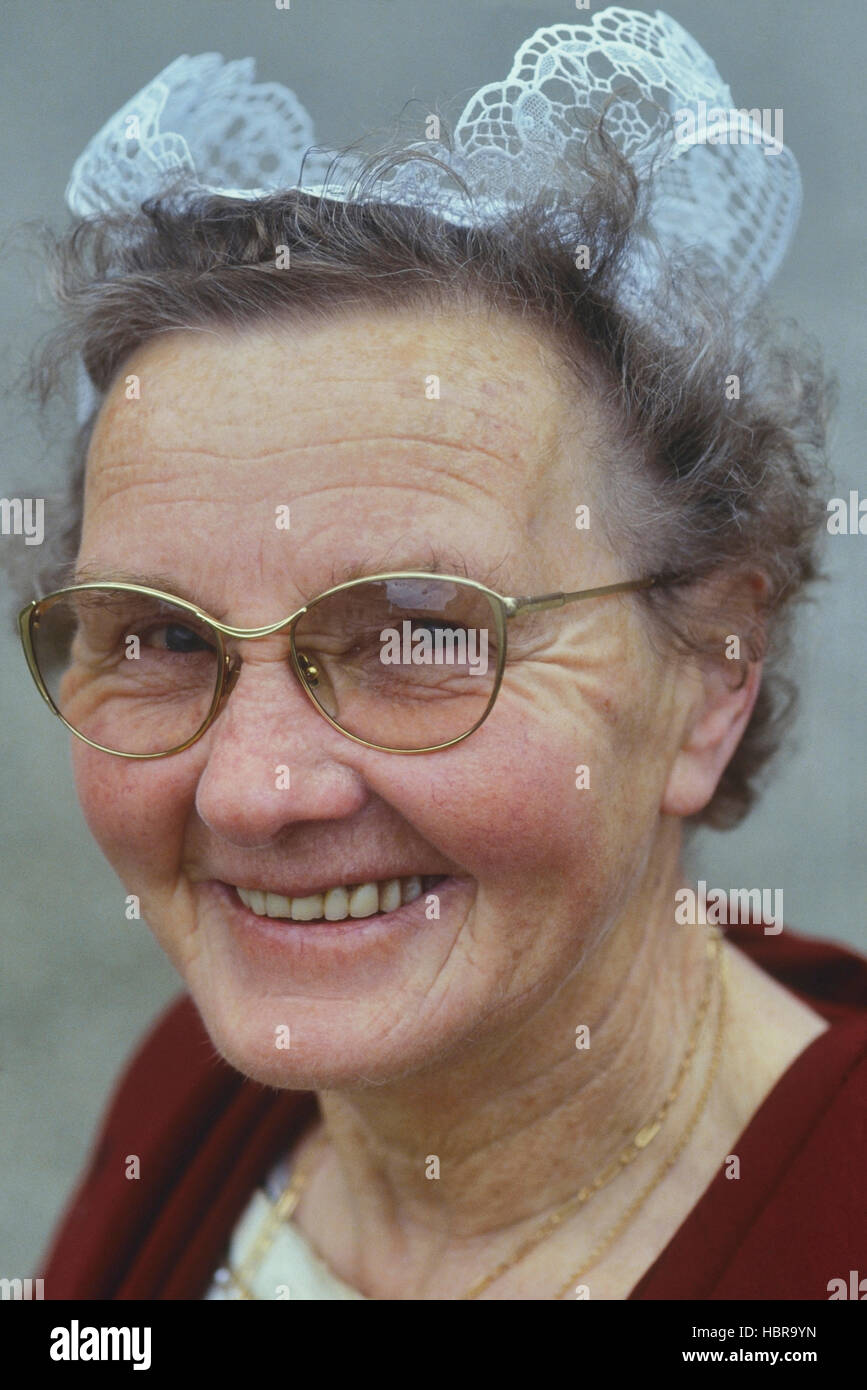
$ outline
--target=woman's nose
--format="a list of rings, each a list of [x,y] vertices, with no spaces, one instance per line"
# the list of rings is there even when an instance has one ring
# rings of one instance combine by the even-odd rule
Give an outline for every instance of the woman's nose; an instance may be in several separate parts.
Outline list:
[[[248,848],[269,843],[289,824],[305,821],[342,819],[361,809],[369,795],[362,776],[351,764],[361,750],[337,731],[320,715],[302,688],[287,656],[267,661],[234,660],[230,668],[220,713],[202,740],[206,761],[197,785],[196,806],[199,815],[214,833]]]

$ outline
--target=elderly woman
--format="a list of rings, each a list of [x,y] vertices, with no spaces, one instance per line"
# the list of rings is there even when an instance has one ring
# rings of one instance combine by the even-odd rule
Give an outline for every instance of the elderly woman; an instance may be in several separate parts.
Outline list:
[[[673,21],[616,11],[529,39],[507,83],[470,101],[450,150],[435,142],[358,162],[349,182],[314,154],[301,181],[280,169],[263,181],[262,131],[284,158],[292,93],[249,86],[247,66],[182,58],[116,116],[75,168],[69,203],[84,219],[57,251],[66,325],[41,366],[49,385],[64,353],[77,352],[85,370],[70,525],[54,544],[55,569],[20,615],[24,648],[42,694],[71,730],[76,782],[87,824],[187,988],[145,1040],[116,1089],[91,1161],[42,1267],[47,1298],[452,1299],[823,1298],[856,1264],[853,1123],[867,1078],[863,963],[845,951],[709,907],[690,916],[681,848],[691,827],[740,822],[779,734],[782,658],[792,602],[815,575],[825,400],[819,368],[751,309],[784,249],[798,197],[793,157],[740,140],[674,145],[672,111],[706,89],[683,78],[710,61]],[[546,54],[575,89],[567,134],[555,94],[522,146],[516,85],[545,96]],[[633,52],[607,96],[590,59],[620,38]],[[213,153],[234,113],[232,83],[244,89],[249,123],[232,152]],[[655,116],[634,87],[644,59]],[[753,228],[751,206],[773,210]]]

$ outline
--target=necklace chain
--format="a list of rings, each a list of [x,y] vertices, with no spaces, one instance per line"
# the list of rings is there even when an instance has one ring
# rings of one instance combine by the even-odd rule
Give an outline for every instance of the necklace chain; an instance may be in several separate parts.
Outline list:
[[[513,1254],[472,1285],[463,1296],[463,1300],[475,1299],[541,1243],[565,1220],[589,1201],[592,1196],[606,1186],[656,1138],[682,1088],[695,1054],[704,1021],[710,1005],[713,991],[714,965],[723,959],[719,938],[714,935],[707,942],[709,960],[704,989],[696,1014],[689,1041],[675,1079],[654,1117],[640,1129],[616,1159],[588,1185],[584,1186],[549,1215],[538,1229],[521,1244]],[[622,1231],[660,1181],[685,1145],[704,1107],[715,1067],[714,1063],[697,1108],[673,1153],[601,1242],[588,1257],[578,1274],[572,1276],[557,1297],[561,1298],[586,1269],[590,1268]],[[722,998],[717,1030],[717,1045],[721,1028]]]
[[[704,988],[685,1052],[672,1085],[652,1118],[638,1130],[626,1147],[600,1174],[561,1204],[506,1258],[471,1285],[458,1301],[474,1300],[523,1259],[598,1192],[607,1186],[647,1148],[657,1136],[680,1093],[696,1053],[703,1025],[711,1004],[715,974],[719,974],[719,1001],[713,1051],[704,1085],[687,1124],[670,1153],[651,1178],[555,1296],[561,1300],[616,1241],[683,1152],[704,1111],[721,1057],[726,997],[725,961],[721,933],[717,930],[710,934],[707,942],[708,968]],[[304,1162],[298,1165],[282,1194],[274,1203],[249,1250],[237,1270],[228,1264],[228,1272],[242,1299],[256,1299],[250,1280],[273,1242],[280,1224],[290,1220],[328,1142],[324,1130],[312,1144]]]
[[[720,986],[718,1007],[712,1057],[701,1093],[692,1112],[688,1123],[671,1152],[657,1170],[654,1176],[639,1193],[618,1220],[586,1258],[579,1270],[572,1274],[556,1295],[557,1300],[562,1300],[615,1242],[655,1189],[674,1165],[689,1141],[705,1109],[721,1058],[726,1008],[726,962],[721,943],[716,939],[714,946],[718,965]]]

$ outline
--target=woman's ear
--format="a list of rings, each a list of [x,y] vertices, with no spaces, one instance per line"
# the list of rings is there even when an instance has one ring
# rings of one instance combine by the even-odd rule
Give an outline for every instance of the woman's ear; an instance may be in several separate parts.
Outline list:
[[[706,808],[746,729],[760,689],[763,668],[764,630],[759,607],[768,585],[762,575],[752,574],[737,581],[737,594],[733,594],[730,582],[724,584],[724,593],[711,581],[702,598],[702,608],[715,615],[712,626],[718,628],[720,615],[740,611],[739,631],[721,632],[716,642],[717,652],[689,662],[693,688],[692,707],[686,721],[680,745],[668,774],[660,810],[665,814],[687,818]]]

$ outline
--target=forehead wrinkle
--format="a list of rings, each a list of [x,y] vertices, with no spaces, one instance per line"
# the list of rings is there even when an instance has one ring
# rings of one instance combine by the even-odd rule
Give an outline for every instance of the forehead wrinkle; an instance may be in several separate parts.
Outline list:
[[[533,447],[532,451],[515,447],[504,452],[485,447],[476,441],[469,443],[435,437],[402,433],[374,435],[344,436],[333,440],[321,439],[257,453],[244,452],[236,455],[205,448],[180,445],[150,444],[145,440],[139,441],[144,457],[111,458],[109,448],[107,460],[98,455],[89,461],[89,468],[93,474],[103,477],[119,472],[147,469],[151,457],[202,457],[227,463],[246,464],[259,464],[328,449],[335,453],[344,447],[373,446],[384,443],[401,448],[418,444],[428,455],[441,450],[465,456],[465,469],[478,466],[478,456],[492,460],[506,469],[522,472],[529,481],[543,468],[552,448],[552,441],[546,440],[541,445],[537,437],[528,432],[527,436]],[[421,460],[412,458],[396,460],[404,467],[420,466]],[[161,484],[171,480],[162,475],[152,480]],[[178,468],[178,476],[183,478],[185,470]]]
[[[393,432],[385,420],[380,421],[389,432],[382,435],[351,435],[336,433],[324,443],[354,442],[381,438],[418,439],[422,442],[450,442],[442,437],[452,435],[460,442],[467,432],[475,433],[478,421],[507,427],[516,439],[536,437],[537,430],[526,421],[526,412],[519,413],[513,398],[507,401],[471,401],[447,396],[438,398],[436,409],[432,409],[430,400],[420,406],[417,385],[412,392],[386,399],[371,399],[370,393],[337,403],[341,406],[357,406],[368,412],[373,404],[382,415],[397,414],[403,420],[408,404],[419,406],[415,414],[433,427],[431,433],[418,436],[401,432],[398,421]],[[335,403],[333,393],[324,400],[311,402],[308,388],[302,401],[285,412],[286,419],[279,418],[279,412],[255,412],[253,420],[238,424],[237,407],[239,403],[253,406],[257,403],[244,397],[235,398],[233,414],[222,421],[209,400],[207,411],[202,411],[208,422],[235,433],[258,433],[270,423],[280,431],[289,418],[296,427],[309,416],[315,421],[315,436],[301,447],[316,447],[322,435],[322,415],[329,423],[335,420]],[[153,427],[154,416],[160,416],[159,408],[136,414],[115,411],[100,417],[99,431],[94,438],[95,444],[102,445],[105,435],[111,434],[115,420],[125,435],[139,441],[146,440]],[[189,396],[178,398],[178,410],[168,405],[167,419],[159,419],[160,428],[180,422],[186,428],[178,434],[189,433],[189,417],[194,414]],[[207,452],[194,443],[177,441],[164,446],[155,440],[150,446],[155,452],[163,450],[193,453]],[[551,411],[540,407],[538,425],[550,420]],[[256,457],[245,448],[244,454]]]
[[[434,408],[429,401],[415,412],[417,420],[408,422],[410,428],[425,418],[422,434],[400,430],[408,402],[400,397],[375,402],[377,410],[387,418],[377,422],[385,428],[375,434],[328,433],[328,426],[340,416],[333,399],[310,403],[309,389],[288,415],[296,429],[308,417],[312,418],[311,438],[293,443],[292,450],[331,448],[387,442],[406,446],[414,443],[429,449],[439,446],[459,451],[493,458],[504,466],[527,469],[540,442],[556,432],[550,401],[528,415],[524,405],[517,407],[514,381],[507,397],[498,392],[491,400],[491,381],[483,376],[478,384],[488,399],[445,398]],[[111,428],[115,420],[122,431],[125,450],[162,456],[168,454],[220,457],[220,453],[191,440],[190,393],[178,401],[184,412],[169,411],[168,418],[158,410],[131,414],[116,409],[109,420],[104,414],[95,444],[101,452],[112,452]],[[207,399],[207,422],[244,439],[243,446],[228,455],[253,461],[279,457],[286,449],[285,443],[275,448],[255,449],[256,440],[270,428],[282,433],[287,421],[264,407],[241,426],[237,420],[237,401],[233,401],[233,415],[224,422],[215,417],[214,400]],[[486,447],[479,440],[493,433],[502,437],[501,452]],[[177,441],[164,442],[166,429],[179,424]],[[363,401],[348,402],[369,411],[371,404],[369,391]],[[387,420],[388,414],[397,415],[396,421]],[[419,399],[416,386],[412,399]],[[327,429],[323,438],[322,419]],[[149,438],[159,431],[160,438]]]
[[[134,506],[137,511],[156,506],[191,507],[202,510],[228,504],[244,511],[260,502],[269,506],[276,498],[299,509],[319,497],[337,493],[376,493],[384,490],[421,494],[428,498],[439,496],[448,501],[466,504],[469,495],[480,495],[487,507],[502,511],[504,499],[494,480],[482,471],[476,476],[469,471],[428,467],[422,461],[403,463],[397,476],[371,478],[364,476],[326,483],[320,482],[315,489],[293,492],[287,485],[287,479],[277,477],[266,486],[264,480],[256,479],[255,497],[233,489],[224,493],[209,479],[208,496],[164,494],[174,480],[163,477],[126,477],[121,486],[102,487],[99,480],[93,483],[87,496],[84,517],[85,529],[90,531],[99,512],[130,492],[142,494]],[[529,472],[526,479],[526,491],[532,494],[540,479]],[[188,486],[195,481],[181,472],[174,479]]]
[[[349,494],[348,502],[356,499],[360,493],[380,493],[385,491],[414,496],[420,505],[436,498],[466,508],[470,505],[464,493],[481,494],[486,506],[488,520],[495,513],[510,516],[513,509],[504,507],[502,498],[492,495],[490,487],[483,481],[437,473],[433,479],[427,478],[428,487],[402,478],[379,480],[375,483],[352,481],[318,485],[315,490],[293,493],[278,485],[269,497],[266,493],[253,497],[234,494],[222,496],[213,492],[206,498],[198,496],[170,497],[159,495],[140,498],[135,504],[134,513],[140,523],[145,513],[156,508],[193,509],[211,535],[218,536],[223,531],[205,520],[208,513],[227,504],[234,509],[228,523],[234,528],[246,519],[255,520],[254,510],[259,504],[270,508],[275,498],[293,508],[293,530],[306,530],[303,514],[306,505],[308,511],[306,526],[310,525],[310,510],[315,508],[317,500],[335,494]],[[85,514],[84,533],[92,545],[101,531],[111,536],[114,525],[98,518],[122,494],[116,490],[93,499]],[[338,522],[347,520],[344,514],[316,516],[314,522],[316,530],[331,529]],[[483,519],[475,512],[468,512],[468,519],[477,523]],[[455,525],[455,517],[442,518],[448,527]],[[432,481],[440,482],[440,487],[429,486]],[[300,528],[296,520],[300,514],[303,520]],[[515,516],[516,524],[522,525],[521,517]],[[273,517],[269,512],[269,520],[273,525]]]
[[[527,557],[519,553],[514,526],[509,526],[507,535],[503,537],[504,557],[508,557],[511,581],[504,579],[505,558],[492,560],[490,546],[485,556],[469,557],[455,545],[424,537],[410,542],[404,534],[387,544],[380,534],[368,550],[365,539],[354,534],[344,543],[329,548],[331,556],[343,554],[344,560],[334,559],[327,570],[316,561],[312,567],[300,566],[308,581],[302,586],[291,584],[298,596],[285,610],[308,601],[332,586],[369,575],[396,570],[416,570],[467,577],[504,594],[523,592],[531,576],[525,573]],[[227,606],[218,607],[215,593],[184,582],[180,568],[177,573],[135,569],[111,562],[101,565],[95,560],[81,564],[66,582],[111,581],[138,583],[167,592],[194,604],[221,621],[230,621]],[[358,484],[350,483],[321,487],[290,500],[297,509],[300,500],[313,504],[322,493],[358,492]],[[494,512],[501,512],[503,499],[491,496],[482,483],[459,478],[457,487],[473,482]],[[413,492],[413,485],[403,479],[378,482],[374,488]],[[262,549],[260,536],[258,573],[263,589],[267,586],[266,572],[268,563]],[[440,471],[426,478],[428,485],[434,480],[442,484],[453,481]],[[158,496],[142,502],[142,512],[164,502]],[[96,536],[91,529],[89,549],[100,550]],[[213,498],[203,504],[195,498],[195,507],[215,505]],[[94,507],[94,513],[111,501],[107,497]],[[518,518],[518,535],[525,535],[524,523]],[[447,498],[450,488],[437,489]]]

